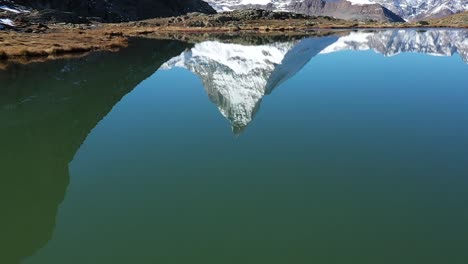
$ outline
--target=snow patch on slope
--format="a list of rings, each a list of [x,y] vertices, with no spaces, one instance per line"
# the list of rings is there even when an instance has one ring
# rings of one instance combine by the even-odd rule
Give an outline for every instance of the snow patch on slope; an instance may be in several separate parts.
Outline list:
[[[6,11],[17,14],[22,13],[27,13],[30,11],[21,9],[15,7],[11,7],[4,5],[0,5],[0,9]]]
[[[354,5],[361,5],[376,4],[374,3],[369,0],[347,0],[347,1],[352,3]]]
[[[216,10],[219,12],[227,11],[231,11],[237,9],[244,8],[252,5],[265,6],[271,4],[274,11],[286,11],[286,7],[296,0],[204,0],[207,2]]]
[[[10,19],[4,19],[0,18],[0,24],[2,24],[10,26],[14,26],[14,22]]]
[[[266,5],[270,3],[272,1],[268,0],[242,0],[240,3],[240,4],[245,5],[251,5],[249,4],[256,5]]]

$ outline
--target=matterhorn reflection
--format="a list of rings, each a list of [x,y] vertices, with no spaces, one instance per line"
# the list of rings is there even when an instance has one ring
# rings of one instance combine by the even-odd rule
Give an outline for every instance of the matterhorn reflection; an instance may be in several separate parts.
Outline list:
[[[336,32],[336,34],[324,37],[305,37],[301,39],[273,42],[265,44],[249,44],[241,41],[226,43],[218,41],[207,41],[196,44],[192,49],[188,50],[166,62],[161,68],[168,69],[176,67],[185,68],[199,76],[211,101],[216,104],[220,112],[231,123],[234,133],[239,134],[251,122],[259,108],[262,98],[284,82],[293,76],[310,60],[318,54],[325,54],[348,50],[373,50],[386,56],[390,56],[406,52],[415,52],[438,56],[451,56],[457,53],[468,63],[468,30],[383,30],[381,31]]]
[[[170,60],[162,67],[167,69],[178,67],[186,68],[198,75],[201,79],[211,101],[216,104],[219,110],[231,123],[234,133],[239,134],[251,122],[258,109],[263,96],[267,94],[294,75],[313,57],[326,47],[335,42],[339,37],[333,36],[319,38],[308,38],[268,44],[258,45],[223,43],[216,41],[209,41],[196,44],[193,48]]]

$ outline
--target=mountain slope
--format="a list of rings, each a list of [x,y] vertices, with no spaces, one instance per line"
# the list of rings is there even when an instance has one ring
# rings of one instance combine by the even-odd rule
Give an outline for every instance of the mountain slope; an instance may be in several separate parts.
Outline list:
[[[306,0],[302,1],[299,1],[288,6],[289,11],[310,15],[319,15],[330,16],[343,19],[352,20],[370,20],[390,22],[403,22],[403,19],[388,9],[378,4],[354,4],[348,1],[342,0],[338,1],[310,0]]]
[[[460,27],[468,28],[468,11],[464,11],[466,12],[459,13],[442,18],[428,20],[431,26],[443,27],[447,25],[456,25]]]
[[[395,19],[393,13],[402,18],[409,21],[438,18],[457,13],[468,11],[468,0],[345,0],[246,0],[207,0],[217,11],[225,11],[252,7],[263,8],[278,11],[290,11],[303,13],[311,15],[327,15],[345,19],[372,19],[381,21],[385,21]]]
[[[292,0],[206,0],[210,5],[218,11],[231,11],[239,9],[254,8],[261,8],[273,10],[278,11],[288,11],[287,7],[294,1]]]
[[[434,18],[438,18],[457,13],[461,12],[468,11],[468,0],[365,0],[370,2],[380,4],[384,6],[405,19],[409,21],[420,20]],[[351,1],[358,2],[363,0],[348,0]]]
[[[157,17],[175,16],[185,14],[191,12],[215,13],[214,9],[204,1],[200,0],[116,0],[112,1],[104,0],[70,0],[66,1],[60,0],[13,0],[15,1],[0,1],[0,5],[3,3],[7,6],[9,2],[15,3],[27,7],[41,10],[44,9],[53,9],[66,12],[72,12],[80,16],[89,17],[98,17],[106,21],[113,22],[133,20],[138,20]]]
[[[372,20],[388,22],[402,22],[403,19],[386,8],[377,4],[356,4],[343,0],[335,0],[333,1],[327,0],[246,0],[207,0],[217,11],[228,11],[237,9],[254,8],[259,8],[276,11],[286,11],[316,16],[330,16],[341,19]]]

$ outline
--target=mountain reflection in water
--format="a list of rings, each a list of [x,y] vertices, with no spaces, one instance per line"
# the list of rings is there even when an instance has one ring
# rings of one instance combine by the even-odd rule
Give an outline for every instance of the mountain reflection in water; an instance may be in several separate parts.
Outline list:
[[[235,134],[241,133],[253,120],[265,95],[269,94],[276,88],[286,83],[302,70],[314,57],[341,51],[373,50],[386,56],[409,52],[440,56],[450,56],[457,54],[468,64],[468,30],[386,30],[373,32],[353,32],[321,37],[281,39],[266,39],[250,41],[232,39],[228,41],[211,40],[194,44],[175,41],[151,40],[134,40],[128,48],[116,53],[96,53],[80,59],[60,60],[28,65],[11,65],[5,70],[0,70],[0,206],[2,214],[0,221],[0,263],[16,263],[33,255],[46,245],[53,235],[58,207],[64,199],[69,183],[69,164],[93,129],[122,98],[159,69],[169,71],[177,67],[188,69],[200,79],[210,100],[230,123]]]
[[[426,31],[406,30],[388,30],[375,32],[352,32],[343,36],[332,36],[317,38],[306,38],[297,40],[258,45],[224,43],[216,41],[208,41],[197,44],[191,49],[172,59],[163,65],[163,69],[170,69],[174,67],[181,67],[186,68],[199,76],[211,101],[218,106],[219,111],[229,120],[236,134],[241,133],[251,121],[258,110],[262,97],[270,93],[275,88],[293,76],[316,55],[337,52],[347,50],[373,50],[386,56],[391,56],[406,52],[415,52],[438,56],[451,56],[457,52],[468,64],[468,30],[430,30]]]

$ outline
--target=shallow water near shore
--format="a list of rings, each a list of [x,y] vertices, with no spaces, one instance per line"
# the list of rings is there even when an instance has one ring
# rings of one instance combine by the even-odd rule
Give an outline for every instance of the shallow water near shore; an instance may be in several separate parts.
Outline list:
[[[128,48],[116,53],[94,53],[82,58],[9,66],[0,72],[0,263],[52,264],[59,263],[440,263],[463,264],[468,257],[468,30],[386,30],[382,31],[356,31],[321,37],[216,39],[195,43],[146,39],[134,40]]]

